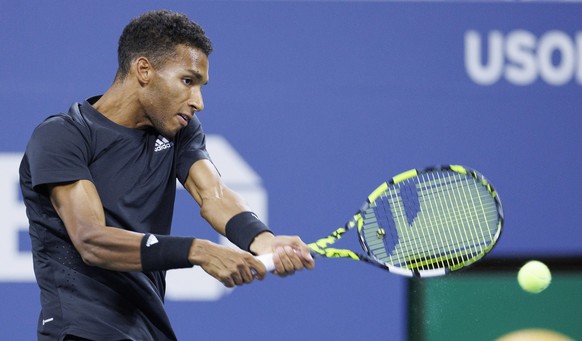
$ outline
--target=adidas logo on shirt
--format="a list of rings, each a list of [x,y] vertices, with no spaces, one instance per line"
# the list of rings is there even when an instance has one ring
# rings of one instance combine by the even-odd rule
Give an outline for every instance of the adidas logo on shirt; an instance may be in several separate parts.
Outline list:
[[[172,147],[174,143],[168,140],[164,137],[160,135],[159,135],[156,140],[155,145],[154,152],[158,152]]]

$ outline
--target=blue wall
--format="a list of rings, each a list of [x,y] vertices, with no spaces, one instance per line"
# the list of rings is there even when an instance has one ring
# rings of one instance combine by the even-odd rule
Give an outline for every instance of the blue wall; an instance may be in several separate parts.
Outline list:
[[[9,259],[28,256],[26,235],[17,194],[12,159],[22,153],[31,131],[46,115],[66,110],[71,103],[103,92],[111,82],[116,69],[117,36],[130,19],[148,9],[165,8],[184,12],[204,26],[215,46],[210,63],[210,82],[205,91],[206,110],[199,116],[209,134],[223,136],[259,176],[268,200],[268,220],[273,229],[284,234],[299,234],[308,242],[344,222],[378,183],[406,169],[442,163],[459,163],[479,169],[497,186],[505,207],[507,222],[502,238],[492,254],[497,257],[513,255],[532,256],[581,253],[582,181],[577,174],[582,165],[582,31],[580,3],[448,2],[444,3],[406,2],[164,1],[32,1],[0,0],[0,99],[1,106],[0,163],[5,178],[0,193],[0,243],[4,251],[0,255],[0,319],[6,339],[34,340],[39,307],[38,290],[27,269],[23,275]],[[214,301],[170,300],[167,305],[180,339],[225,340],[313,339],[319,336],[340,339],[364,339],[389,333],[396,340],[405,340],[406,304],[405,279],[348,261],[320,261],[315,270],[285,279],[273,278],[234,290]],[[178,209],[179,232],[204,236],[207,229],[192,211]],[[178,198],[179,205],[191,204],[184,198]],[[8,204],[16,206],[20,213],[7,209]],[[193,215],[191,229],[183,227]]]

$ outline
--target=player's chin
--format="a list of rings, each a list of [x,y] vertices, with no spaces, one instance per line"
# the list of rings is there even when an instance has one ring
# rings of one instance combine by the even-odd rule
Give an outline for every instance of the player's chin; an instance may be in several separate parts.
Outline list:
[[[177,134],[182,128],[181,126],[179,127],[173,127],[171,128],[167,127],[166,129],[160,130],[159,129],[159,133],[168,139],[173,140]]]

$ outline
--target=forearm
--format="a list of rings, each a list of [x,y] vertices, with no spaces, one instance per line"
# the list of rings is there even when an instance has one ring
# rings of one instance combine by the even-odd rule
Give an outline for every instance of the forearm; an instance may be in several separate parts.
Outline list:
[[[273,251],[268,246],[272,234],[268,227],[237,197],[235,193],[228,189],[224,189],[226,194],[221,201],[210,201],[211,204],[207,206],[203,204],[203,215],[219,233],[225,236],[233,243],[243,250],[251,252],[255,254],[260,254]]]
[[[239,195],[228,188],[229,187],[222,186],[214,193],[204,194],[200,204],[201,209],[200,214],[216,231],[222,235],[226,235],[226,225],[234,216],[242,212],[250,211],[250,207],[246,203]]]
[[[200,206],[200,214],[218,233],[225,235],[226,224],[232,217],[241,212],[248,211],[249,208],[245,201],[236,193],[225,186],[213,164],[208,160],[199,160],[192,165],[189,171],[188,176],[184,184],[185,188]]]
[[[269,229],[255,216],[250,214],[251,209],[240,195],[225,186],[213,165],[207,160],[200,160],[191,166],[189,174],[184,186],[200,206],[202,217],[219,233],[244,250],[250,251],[256,254],[260,254],[271,251],[268,246],[267,239],[270,233],[264,233]],[[260,235],[265,235],[260,238],[258,244],[254,239]]]
[[[94,226],[90,228],[76,229],[79,233],[70,236],[74,245],[77,250],[86,264],[116,271],[138,271],[142,270],[140,246],[143,238],[143,234],[112,227],[104,226],[98,227]]]
[[[75,245],[85,263],[89,265],[116,271],[152,271],[167,270],[190,267],[195,264],[190,258],[196,240],[191,237],[177,237],[173,236],[137,233],[107,226],[102,228],[94,229],[89,238],[75,238]]]

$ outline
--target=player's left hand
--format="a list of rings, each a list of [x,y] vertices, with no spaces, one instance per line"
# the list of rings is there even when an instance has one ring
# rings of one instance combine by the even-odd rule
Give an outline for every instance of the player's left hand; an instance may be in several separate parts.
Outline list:
[[[311,256],[309,247],[297,236],[274,236],[269,233],[265,233],[256,237],[250,248],[257,254],[273,253],[273,260],[275,267],[274,273],[280,276],[285,276],[293,274],[297,271],[304,269],[313,269],[315,265],[314,259]]]

